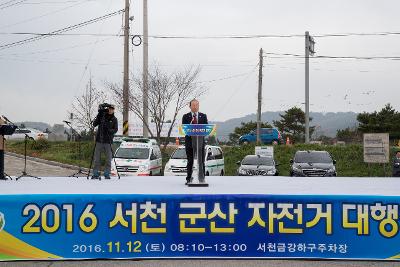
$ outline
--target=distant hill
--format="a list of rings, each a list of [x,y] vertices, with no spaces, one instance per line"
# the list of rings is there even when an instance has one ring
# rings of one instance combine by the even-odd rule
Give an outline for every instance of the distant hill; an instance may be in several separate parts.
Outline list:
[[[326,113],[316,112],[311,112],[310,115],[313,119],[310,125],[312,126],[316,126],[315,134],[319,136],[324,135],[331,137],[335,137],[338,129],[344,129],[348,127],[352,128],[358,125],[357,118],[357,113],[351,112],[330,112]],[[231,119],[223,122],[212,122],[218,124],[217,135],[220,140],[226,140],[229,138],[229,134],[232,133],[235,127],[240,126],[241,122],[256,121],[256,114],[250,114],[243,117]],[[262,113],[262,121],[270,123],[272,125],[273,120],[279,120],[280,118],[279,114],[283,114],[283,111],[279,111],[275,112],[266,112]]]
[[[14,123],[18,126],[19,126],[24,123],[25,127],[30,128],[36,129],[41,131],[45,131],[46,129],[50,129],[52,128],[50,124],[42,122],[36,122],[27,121],[23,122],[18,122]]]
[[[344,129],[348,127],[352,128],[358,125],[356,118],[358,113],[350,112],[331,112],[325,113],[315,112],[311,112],[310,115],[313,119],[310,125],[312,126],[316,126],[315,134],[319,136],[324,135],[332,137],[335,137],[337,129]],[[229,134],[233,132],[234,128],[240,126],[242,122],[256,121],[256,114],[250,114],[243,117],[231,119],[221,122],[211,122],[218,124],[217,137],[221,140],[228,140]],[[25,124],[26,127],[33,128],[43,131],[47,128],[51,130],[52,126],[46,123],[40,122],[28,122],[18,122],[17,125]],[[283,114],[283,111],[279,112],[266,112],[262,113],[262,121],[270,123],[272,125],[273,120],[279,120],[280,118],[279,114]]]

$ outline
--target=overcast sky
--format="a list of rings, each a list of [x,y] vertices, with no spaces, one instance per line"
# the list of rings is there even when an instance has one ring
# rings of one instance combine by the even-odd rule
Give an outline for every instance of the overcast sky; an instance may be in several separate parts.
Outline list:
[[[307,30],[313,35],[336,33],[400,32],[400,2],[396,0],[320,0],[316,1],[284,0],[277,1],[265,0],[149,0],[149,35],[213,36],[228,35],[303,34]],[[53,124],[63,121],[74,97],[82,94],[91,72],[96,86],[103,89],[103,81],[122,81],[123,38],[119,37],[85,36],[57,36],[7,49],[0,49],[0,113],[15,121],[43,121]],[[235,76],[229,79],[206,83],[209,90],[201,99],[201,109],[213,120],[224,120],[256,112],[258,71],[257,67],[259,48],[263,48],[265,52],[304,54],[304,37],[284,38],[232,39],[149,39],[149,61],[168,71],[179,70],[191,65],[200,65],[202,69],[200,80],[206,81]],[[311,111],[370,111],[382,108],[389,101],[396,109],[400,109],[400,93],[399,82],[400,60],[310,59],[310,91]],[[0,10],[0,46],[15,41],[21,40],[30,36],[3,34],[15,32],[48,32],[85,21],[124,8],[124,0],[28,0],[22,4]],[[304,97],[304,58],[273,58],[266,56],[265,61],[263,91],[263,111],[283,110],[295,105],[303,107]],[[317,55],[342,56],[400,56],[400,35],[389,36],[315,37]],[[91,33],[116,34],[121,30],[122,14],[104,21],[73,31],[69,33]],[[133,33],[142,34],[142,1],[132,1],[134,20],[131,26]],[[134,47],[132,67],[135,73],[140,73],[142,64],[142,47]],[[7,1],[1,0],[0,5]]]

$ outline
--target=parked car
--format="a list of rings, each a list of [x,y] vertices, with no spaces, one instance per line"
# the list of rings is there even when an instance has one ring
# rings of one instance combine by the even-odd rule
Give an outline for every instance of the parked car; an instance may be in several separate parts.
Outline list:
[[[238,176],[278,176],[279,174],[277,168],[278,164],[274,160],[272,157],[259,155],[246,155],[242,161],[236,162],[239,166],[237,172]]]
[[[264,144],[274,144],[274,145],[278,144],[283,143],[282,136],[280,132],[275,128],[261,128],[260,130],[260,134],[261,142]],[[255,143],[257,139],[257,135],[256,130],[254,130],[247,134],[240,136],[239,140],[239,144],[244,144]]]
[[[327,151],[296,151],[294,158],[289,162],[291,163],[290,174],[292,176],[315,177],[328,177],[337,175],[336,168],[335,166],[336,162]]]
[[[113,176],[117,175],[116,169],[118,173],[123,176],[145,176],[160,175],[162,168],[162,156],[161,151],[159,147],[155,141],[149,139],[145,142],[147,140],[142,139],[142,142],[134,141],[133,142],[127,141],[123,141],[120,145],[118,149],[116,150],[112,164],[111,172]]]
[[[205,176],[223,176],[225,172],[224,165],[224,158],[222,150],[219,146],[215,146],[205,145]],[[186,167],[187,163],[186,151],[184,146],[179,146],[172,154],[164,169],[164,176],[186,176],[187,171]],[[197,168],[197,162],[195,159],[193,167],[195,171]]]
[[[25,135],[26,133],[29,138],[30,139],[35,140],[44,139],[48,139],[48,134],[40,131],[36,129],[30,128],[21,128],[16,129],[13,135],[6,136],[6,139],[9,140],[23,140],[25,137]]]

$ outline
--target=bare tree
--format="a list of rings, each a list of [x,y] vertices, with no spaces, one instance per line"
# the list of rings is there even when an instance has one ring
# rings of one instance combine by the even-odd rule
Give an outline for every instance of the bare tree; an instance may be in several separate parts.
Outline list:
[[[182,71],[178,71],[171,73],[164,72],[159,67],[155,67],[149,72],[148,79],[148,95],[149,103],[148,105],[149,113],[155,125],[155,132],[150,129],[150,125],[145,124],[143,117],[143,82],[141,78],[134,78],[130,87],[129,98],[129,109],[144,123],[143,127],[147,128],[151,137],[156,138],[158,142],[161,142],[161,132],[166,122],[167,118],[171,121],[166,138],[163,144],[163,150],[167,146],[173,127],[177,120],[178,113],[193,99],[203,94],[206,90],[197,82],[200,72],[200,67],[190,67]],[[117,103],[122,107],[122,85],[115,83],[105,83],[114,96]]]
[[[86,86],[85,92],[80,96],[76,97],[73,102],[71,111],[74,115],[73,117],[73,121],[76,122],[77,126],[81,131],[85,131],[92,135],[94,128],[92,123],[97,113],[99,104],[103,103],[106,99],[106,94],[103,92],[98,90],[92,83],[92,78],[90,77],[89,81]]]

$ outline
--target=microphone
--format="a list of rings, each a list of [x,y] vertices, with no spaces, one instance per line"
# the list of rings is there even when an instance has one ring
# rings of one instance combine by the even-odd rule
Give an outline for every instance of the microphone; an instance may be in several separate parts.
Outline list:
[[[12,123],[5,115],[2,115],[2,116],[7,122]]]

